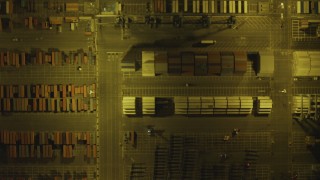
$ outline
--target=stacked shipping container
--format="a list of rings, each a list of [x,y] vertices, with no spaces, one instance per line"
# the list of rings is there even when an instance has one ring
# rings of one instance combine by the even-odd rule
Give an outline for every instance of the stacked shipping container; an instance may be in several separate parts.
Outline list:
[[[82,111],[88,111],[92,112],[96,110],[96,84],[78,86],[72,85],[45,85],[0,85],[0,111],[3,112],[66,112],[73,111],[71,112]]]
[[[86,151],[88,146],[90,149],[90,157],[88,153],[85,154],[87,158],[97,158],[97,152],[95,135],[89,132],[40,132],[26,131],[22,132],[2,130],[0,132],[0,143],[6,146],[7,157],[12,158],[53,158],[54,154],[54,149],[58,149],[62,148],[62,158],[70,158],[74,157],[73,151],[74,147],[78,144],[86,144],[85,149]]]
[[[194,53],[192,52],[182,52],[181,55],[182,66],[181,71],[181,75],[188,76],[193,76],[194,74]]]
[[[95,60],[93,55],[91,51],[90,52],[86,53],[82,51],[74,52],[70,52],[69,56],[67,56],[64,52],[56,50],[51,50],[48,52],[46,52],[40,49],[35,50],[35,54],[31,53],[22,52],[6,51],[1,51],[0,54],[0,67],[13,66],[18,67],[23,66],[31,64],[51,64],[52,66],[59,65],[71,64],[74,65],[86,65],[88,64],[93,65],[95,64]]]
[[[247,62],[248,60],[246,52],[219,52],[215,51],[203,52],[196,52],[188,51],[186,52],[170,51],[166,53],[165,51],[156,51],[148,58],[151,60],[147,61],[146,51],[143,53],[144,57],[143,64],[143,74],[158,75],[164,75],[168,72],[169,75],[199,76],[214,75],[243,75],[247,70]],[[147,66],[149,62],[150,66],[154,62],[154,68]],[[153,52],[152,50],[147,52]]]
[[[244,74],[246,72],[247,68],[247,63],[248,59],[247,58],[247,54],[244,52],[234,52],[234,63],[235,67],[234,68],[234,72],[237,74]]]
[[[253,103],[253,98],[246,96],[239,96],[241,97],[236,96],[226,97],[217,96],[215,97],[174,97],[175,114],[196,115],[233,115],[247,115],[252,113]]]
[[[181,60],[180,53],[173,51],[169,51],[168,54],[168,74],[171,75],[180,75],[181,73]]]
[[[219,52],[208,52],[208,75],[217,75],[221,73],[221,57]]]
[[[165,51],[157,51],[157,53],[156,51],[154,55],[155,57],[155,73],[156,75],[160,75],[167,74],[168,72],[168,67],[167,56],[167,52]]]
[[[195,54],[195,72],[194,70],[195,76],[206,76],[208,73],[208,66],[207,68],[208,60],[208,55],[205,53],[199,53]]]
[[[226,76],[233,75],[234,69],[234,57],[233,52],[222,52],[220,53],[221,57],[221,74],[222,76]]]

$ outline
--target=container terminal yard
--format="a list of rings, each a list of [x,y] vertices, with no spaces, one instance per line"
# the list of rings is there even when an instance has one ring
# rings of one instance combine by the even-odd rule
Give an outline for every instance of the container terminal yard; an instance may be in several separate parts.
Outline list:
[[[316,0],[114,0],[0,0],[0,180],[204,180],[320,180],[320,1]]]

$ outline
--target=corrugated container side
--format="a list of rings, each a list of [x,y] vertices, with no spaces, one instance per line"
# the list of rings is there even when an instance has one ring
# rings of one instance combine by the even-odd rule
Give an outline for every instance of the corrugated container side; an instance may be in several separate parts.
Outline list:
[[[221,73],[221,65],[220,64],[218,65],[208,65],[208,75],[217,75]]]
[[[194,65],[194,53],[192,52],[182,52],[181,54],[181,58],[182,64]]]
[[[194,74],[194,66],[192,65],[184,65],[183,63],[181,73],[183,75],[189,76],[193,76]]]
[[[217,52],[211,51],[209,52],[208,53],[208,62],[209,66],[211,64],[221,64],[221,59],[220,52]]]

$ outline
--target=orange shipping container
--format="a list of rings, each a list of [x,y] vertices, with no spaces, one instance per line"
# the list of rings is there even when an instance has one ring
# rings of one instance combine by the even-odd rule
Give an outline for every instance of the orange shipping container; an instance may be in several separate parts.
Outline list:
[[[9,87],[9,97],[12,98],[13,98],[13,86],[11,84]]]
[[[57,86],[58,85],[55,85],[53,86],[54,90],[54,98],[57,98],[58,97]]]
[[[97,148],[95,144],[93,146],[93,158],[97,158]]]
[[[39,111],[42,112],[43,111],[42,107],[43,108],[42,102],[43,104],[42,99],[39,99]]]
[[[49,97],[48,90],[48,85],[44,85],[44,97],[47,98]]]
[[[25,58],[25,53],[23,51],[21,54],[21,65],[24,65],[22,66],[26,65]]]
[[[87,55],[84,55],[83,63],[86,64],[88,63],[88,59]]]
[[[65,98],[62,99],[63,111],[67,111],[67,103]]]
[[[39,98],[39,85],[36,85],[35,89],[36,87],[35,91],[36,89],[35,93],[35,97],[38,98]]]
[[[70,110],[75,111],[76,111],[76,99],[74,98],[71,99],[72,109]]]
[[[51,99],[51,108],[52,112],[55,112],[55,99]]]
[[[4,86],[2,85],[0,85],[0,98],[4,98]]]
[[[33,112],[36,112],[38,110],[37,107],[37,99],[33,99]]]
[[[6,100],[6,107],[7,109],[6,110],[10,112],[11,110],[11,106],[10,99],[8,97]]]
[[[89,145],[87,145],[87,157],[90,158],[92,153],[91,152],[91,146]]]
[[[62,85],[62,97],[65,98],[66,98],[66,85]]]
[[[71,85],[71,97],[74,97],[75,93],[75,86],[73,85]]]
[[[81,99],[78,99],[77,104],[77,110],[80,111],[81,111],[82,107],[81,109]]]
[[[83,93],[85,99],[87,96],[87,89],[86,85],[83,85]]]
[[[0,67],[4,67],[4,52],[0,52]]]
[[[43,108],[42,106],[43,111],[47,111],[46,106],[47,108],[47,100],[46,99],[42,99],[43,103],[42,102]]]

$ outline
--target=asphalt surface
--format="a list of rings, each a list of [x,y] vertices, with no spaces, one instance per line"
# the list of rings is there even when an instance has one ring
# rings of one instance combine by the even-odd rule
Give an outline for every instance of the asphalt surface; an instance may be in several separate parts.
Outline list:
[[[318,125],[311,121],[294,121],[291,116],[291,95],[304,94],[318,94],[320,90],[319,82],[312,80],[302,80],[294,81],[291,72],[293,50],[301,50],[316,49],[320,42],[296,33],[295,25],[296,15],[294,9],[296,1],[284,0],[284,9],[280,9],[280,2],[272,2],[269,14],[259,15],[254,12],[257,8],[257,1],[249,1],[249,14],[237,16],[236,28],[229,28],[224,24],[217,23],[230,17],[225,15],[211,17],[213,24],[208,28],[203,28],[198,25],[185,24],[182,28],[175,28],[170,24],[162,24],[157,28],[151,28],[145,24],[132,24],[126,30],[114,25],[115,17],[101,18],[101,25],[97,25],[97,66],[86,65],[80,73],[75,65],[56,66],[44,65],[31,65],[17,69],[13,67],[0,68],[0,83],[5,84],[84,84],[97,83],[98,97],[98,109],[96,113],[15,113],[1,116],[0,121],[2,129],[53,131],[97,131],[98,147],[98,160],[88,165],[80,157],[74,163],[58,165],[59,161],[43,168],[34,165],[18,167],[4,166],[0,168],[0,174],[19,172],[26,173],[35,172],[44,177],[70,173],[74,171],[86,173],[92,180],[97,174],[100,179],[128,179],[138,174],[140,179],[151,179],[157,170],[156,153],[159,148],[169,149],[178,154],[184,154],[186,161],[178,159],[185,171],[177,172],[166,166],[166,175],[174,177],[178,173],[181,179],[236,179],[240,177],[250,179],[285,179],[297,173],[299,179],[316,179],[315,169],[320,168],[318,159],[306,147],[304,140],[307,131],[317,129]],[[134,44],[139,50],[156,48],[163,49],[174,48],[189,49],[193,44],[204,39],[210,39],[218,41],[214,46],[194,49],[204,51],[240,51],[255,52],[265,50],[273,50],[275,58],[275,70],[273,79],[258,80],[251,68],[244,76],[220,77],[189,77],[177,76],[141,77],[141,71],[133,73],[121,73],[120,63],[123,56]],[[270,96],[274,102],[272,112],[269,116],[195,117],[180,116],[160,117],[123,117],[121,102],[123,96],[149,96],[162,97],[185,96],[231,96]],[[64,51],[73,51],[80,49],[87,51],[89,46],[94,46],[94,37],[83,35],[87,21],[80,21],[78,30],[70,31],[70,24],[64,24],[60,34],[56,29],[50,30],[28,29],[16,23],[14,32],[0,34],[1,45],[0,49],[16,49],[21,50],[57,48]],[[145,0],[127,0],[126,13],[139,14],[145,7]],[[124,132],[133,130],[137,132],[137,144],[135,148],[123,141]],[[37,3],[35,8],[44,16],[49,14],[62,15],[53,11],[42,10],[43,2]],[[231,136],[234,128],[242,129],[238,135],[233,137],[228,141],[223,140],[224,136]],[[147,136],[148,125],[154,127],[156,136]],[[98,9],[112,4],[110,1],[96,3]],[[222,163],[220,153],[228,153],[228,158]],[[170,163],[175,155],[164,156]],[[250,162],[251,166],[244,170],[244,164]],[[13,42],[11,38],[18,38],[19,42]],[[186,17],[191,21],[198,17]],[[284,88],[288,93],[280,93]],[[279,18],[282,12],[285,19]],[[34,14],[24,13],[26,17]],[[82,11],[75,15],[83,15]],[[190,87],[184,87],[187,82]]]
[[[218,50],[219,51],[230,50],[234,51],[241,50],[252,52],[266,50],[274,51],[275,61],[275,70],[273,79],[265,80],[257,80],[254,74],[241,77],[191,77],[175,76],[141,77],[141,72],[131,73],[124,73],[121,87],[123,96],[135,96],[139,97],[146,96],[164,97],[183,96],[224,96],[233,95],[238,96],[242,95],[253,96],[270,96],[273,101],[273,107],[271,115],[267,117],[250,116],[246,117],[187,117],[181,116],[159,117],[122,117],[120,129],[120,141],[124,131],[134,130],[138,133],[137,148],[132,148],[130,144],[122,146],[122,161],[124,170],[122,175],[125,179],[134,176],[133,168],[139,164],[146,169],[140,179],[150,179],[155,171],[155,154],[158,146],[170,146],[172,135],[182,136],[187,138],[194,137],[212,138],[216,140],[212,155],[201,155],[200,159],[215,159],[208,163],[215,166],[213,175],[204,170],[206,177],[218,179],[230,179],[236,174],[241,177],[264,179],[282,179],[289,178],[297,173],[299,179],[315,178],[311,168],[316,169],[318,161],[307,149],[304,141],[305,135],[302,125],[292,120],[291,115],[291,95],[302,93],[319,93],[319,82],[308,80],[293,81],[291,70],[292,64],[292,50],[306,50],[319,42],[301,42],[291,41],[292,28],[291,23],[291,13],[295,11],[291,9],[296,3],[292,1],[284,1],[284,5],[288,3],[291,7],[280,8],[280,3],[274,2],[270,15],[248,16],[237,16],[237,29],[228,29],[226,25],[214,24],[207,29],[203,29],[196,25],[184,25],[183,29],[174,28],[169,24],[162,24],[157,28],[152,29],[144,24],[133,24],[123,33],[120,28],[110,24],[113,20],[106,18],[101,21],[105,23],[101,28],[100,34],[103,41],[99,44],[110,52],[127,52],[133,44],[139,47],[137,48],[150,50],[154,46],[161,50],[171,48],[190,48],[192,44],[203,39],[212,39],[218,41],[213,47],[201,48],[202,51]],[[218,143],[224,136],[230,134],[234,127],[240,128],[241,146],[225,146]],[[220,164],[218,156],[222,152],[228,152],[233,155],[226,163]],[[249,159],[243,151],[248,150],[258,151],[259,158]],[[153,137],[149,137],[146,132],[148,126],[152,126],[160,133]],[[245,161],[250,161],[254,166],[248,171],[243,171],[242,166]],[[130,13],[136,10],[132,3],[141,3],[141,7],[143,2],[130,1]],[[227,17],[212,17],[213,21],[218,21]],[[267,139],[264,141],[258,141],[260,136]],[[284,13],[284,20],[280,19],[280,13]],[[249,2],[249,6],[253,8],[254,2]],[[288,93],[280,93],[284,88]],[[201,167],[205,169],[211,169],[206,166]],[[115,160],[109,163],[119,163]],[[185,87],[186,82],[191,86]],[[239,143],[236,139],[232,143]],[[188,177],[201,177],[192,175]],[[204,148],[203,152],[210,149]],[[205,145],[210,146],[208,141]],[[227,173],[231,170],[231,174]],[[108,174],[112,177],[116,176]]]

